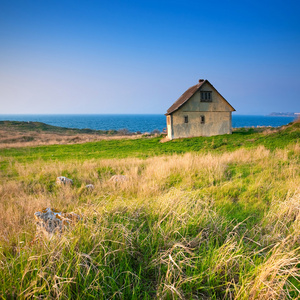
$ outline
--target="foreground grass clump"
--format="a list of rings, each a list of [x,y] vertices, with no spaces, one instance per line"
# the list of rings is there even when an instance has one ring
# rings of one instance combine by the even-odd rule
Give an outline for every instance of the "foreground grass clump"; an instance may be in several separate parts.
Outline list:
[[[290,139],[283,147],[261,145],[211,152],[193,152],[144,158],[130,157],[119,159],[92,158],[88,160],[67,159],[45,160],[37,158],[23,160],[19,157],[1,158],[8,164],[1,170],[0,204],[0,296],[4,299],[14,298],[63,299],[295,299],[299,295],[300,235],[300,168],[300,146],[296,139]],[[51,241],[42,240],[32,243],[35,235],[34,212],[46,206],[69,212],[73,211],[83,216],[83,220]],[[55,185],[55,179],[59,174],[73,179],[74,186],[59,187]],[[110,182],[109,178],[116,174],[126,175],[129,180],[119,183]],[[83,186],[91,182],[96,188],[92,191],[86,191]],[[285,136],[290,133],[280,131],[276,133]]]

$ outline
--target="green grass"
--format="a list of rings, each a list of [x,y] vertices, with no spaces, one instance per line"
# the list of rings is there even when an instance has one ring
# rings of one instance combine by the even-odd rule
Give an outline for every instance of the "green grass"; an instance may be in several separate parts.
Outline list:
[[[130,140],[126,139],[118,140],[106,140],[82,144],[66,145],[58,145],[18,148],[0,149],[0,155],[4,162],[7,158],[12,157],[17,161],[23,162],[41,159],[47,161],[60,160],[70,160],[74,159],[81,160],[105,158],[118,158],[135,157],[144,158],[161,155],[180,154],[188,152],[196,152],[205,153],[209,152],[222,153],[226,151],[233,151],[241,147],[252,148],[262,145],[271,150],[274,150],[278,148],[282,149],[291,143],[297,142],[300,138],[300,123],[295,123],[294,125],[281,131],[272,133],[267,135],[262,133],[256,132],[252,129],[236,131],[231,135],[224,135],[212,137],[204,137],[181,139],[175,140],[165,143],[160,143],[161,137],[155,138],[145,138]]]
[[[134,140],[110,140],[93,143],[9,149],[1,149],[0,200],[0,299],[231,299],[292,299],[298,296],[300,273],[299,227],[300,213],[300,169],[299,122],[269,134],[242,129],[232,135],[176,140],[166,143],[160,143],[158,138],[145,138]],[[35,233],[33,213],[46,205],[69,212],[74,211],[84,216],[81,221],[50,241],[42,239],[32,243]],[[73,179],[74,185],[70,187],[55,186],[55,179],[59,174]],[[130,179],[123,183],[111,183],[108,178],[116,174],[124,174]],[[95,191],[85,191],[84,185],[92,182],[95,186]]]

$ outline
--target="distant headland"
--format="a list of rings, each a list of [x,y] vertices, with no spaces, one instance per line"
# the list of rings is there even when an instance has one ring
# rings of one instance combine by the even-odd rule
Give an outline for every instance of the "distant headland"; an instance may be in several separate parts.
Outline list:
[[[281,117],[279,116],[284,117],[296,117],[294,118],[300,117],[300,113],[290,112],[273,112],[268,115],[269,116],[277,116]]]

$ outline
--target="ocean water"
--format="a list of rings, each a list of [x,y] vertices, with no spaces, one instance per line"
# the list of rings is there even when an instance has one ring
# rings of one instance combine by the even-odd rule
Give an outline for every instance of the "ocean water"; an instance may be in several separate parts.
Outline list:
[[[88,128],[98,130],[107,130],[114,129],[116,130],[125,128],[132,132],[150,132],[155,129],[162,131],[166,126],[166,117],[163,115],[155,115],[0,115],[0,121],[6,120],[15,121],[31,121],[42,122],[51,125],[63,127],[84,129],[82,128]],[[233,128],[242,127],[246,127],[269,126],[276,127],[287,124],[293,121],[294,117],[280,117],[270,116],[248,115],[237,115],[233,114],[232,119],[232,124]]]

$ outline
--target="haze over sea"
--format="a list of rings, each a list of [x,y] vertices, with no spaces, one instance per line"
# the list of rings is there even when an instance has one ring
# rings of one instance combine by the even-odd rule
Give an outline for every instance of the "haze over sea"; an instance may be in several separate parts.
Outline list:
[[[67,115],[0,115],[0,121],[8,120],[13,121],[25,121],[42,122],[47,124],[61,127],[76,128],[82,129],[86,128],[98,130],[108,130],[112,129],[116,130],[125,128],[132,132],[150,132],[155,129],[162,131],[166,126],[166,116],[158,114],[118,115],[109,114],[81,115]],[[293,121],[294,117],[261,116],[263,115],[237,115],[233,114],[232,119],[232,128],[245,127],[269,126],[276,127],[287,124]]]

